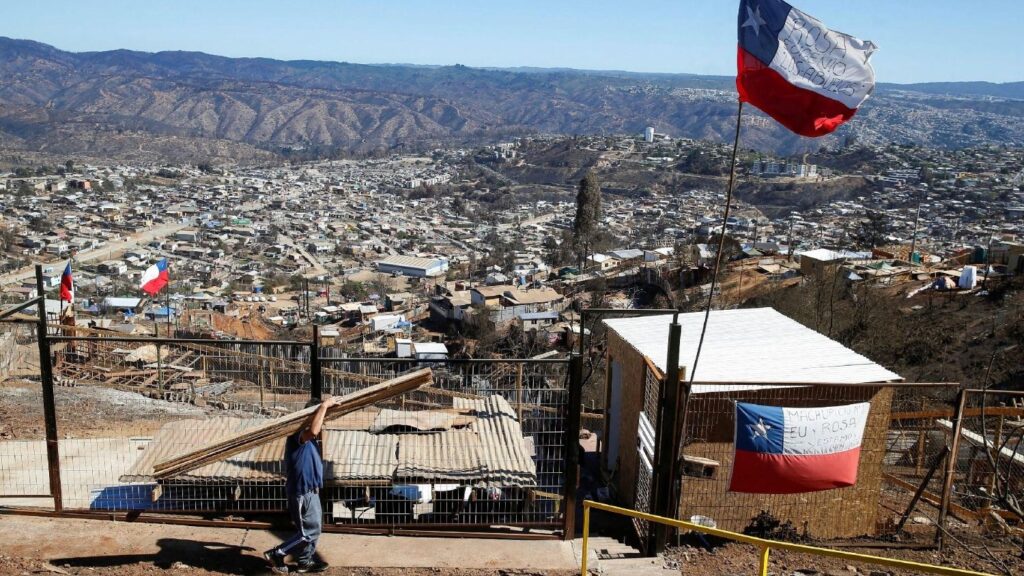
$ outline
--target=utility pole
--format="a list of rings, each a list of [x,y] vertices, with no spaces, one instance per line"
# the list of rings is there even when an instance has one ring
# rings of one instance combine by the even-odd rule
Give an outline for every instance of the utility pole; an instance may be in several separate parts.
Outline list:
[[[787,248],[788,252],[787,257],[789,261],[792,261],[792,257],[794,252],[794,249],[792,241],[793,225],[793,220],[794,219],[790,218],[787,239]]]
[[[925,191],[922,198],[918,199],[913,229],[912,241],[910,251],[908,257],[913,268],[913,261],[916,250],[918,228],[921,210],[922,201],[927,198],[927,191]]]

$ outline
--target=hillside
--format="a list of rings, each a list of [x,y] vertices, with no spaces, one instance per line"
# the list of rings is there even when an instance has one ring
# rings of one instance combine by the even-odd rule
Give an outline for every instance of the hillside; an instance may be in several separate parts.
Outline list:
[[[423,148],[443,143],[477,143],[531,133],[591,134],[640,132],[647,124],[674,136],[722,140],[730,134],[736,108],[731,77],[591,71],[409,66],[221,57],[192,52],[143,53],[125,50],[73,53],[35,42],[0,37],[0,146],[65,154],[94,154],[98,145],[104,155],[203,157],[261,159],[257,148],[277,154],[298,150],[320,155],[343,151],[367,152],[403,145]],[[828,139],[801,139],[771,124],[745,130],[744,142],[751,147],[778,152],[811,150],[828,141],[853,136],[865,143],[892,141],[955,147],[991,143],[1024,145],[1024,87],[1020,84],[965,83],[961,84],[884,85],[866,105],[856,120]],[[136,138],[113,138],[127,134],[178,139],[175,146],[150,147]]]

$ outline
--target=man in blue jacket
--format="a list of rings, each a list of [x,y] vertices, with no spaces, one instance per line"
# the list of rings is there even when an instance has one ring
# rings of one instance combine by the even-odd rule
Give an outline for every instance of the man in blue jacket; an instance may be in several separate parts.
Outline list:
[[[322,513],[319,492],[323,485],[323,467],[320,436],[327,409],[337,404],[335,398],[328,398],[319,405],[318,409],[310,418],[305,426],[286,440],[285,459],[287,477],[286,486],[286,495],[289,514],[297,529],[296,534],[278,546],[265,552],[264,556],[276,572],[288,574],[289,568],[284,558],[290,554],[298,561],[291,571],[300,573],[321,572],[327,569],[327,563],[313,559],[317,542],[322,530]]]

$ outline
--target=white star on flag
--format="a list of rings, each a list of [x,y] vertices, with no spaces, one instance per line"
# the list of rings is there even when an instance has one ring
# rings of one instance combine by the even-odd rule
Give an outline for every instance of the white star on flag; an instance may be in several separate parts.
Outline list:
[[[751,433],[751,441],[755,441],[759,438],[763,438],[766,442],[768,439],[768,432],[771,430],[772,426],[765,424],[763,418],[759,418],[758,424],[748,424],[747,426]]]
[[[747,20],[742,25],[742,27],[753,27],[755,35],[759,37],[759,28],[766,25],[765,20],[759,15],[759,7],[755,10],[751,10],[749,6],[746,7],[748,16]]]

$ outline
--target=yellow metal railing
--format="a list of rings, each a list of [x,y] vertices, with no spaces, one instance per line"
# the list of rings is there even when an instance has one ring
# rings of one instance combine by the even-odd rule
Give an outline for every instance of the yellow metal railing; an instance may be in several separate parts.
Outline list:
[[[962,576],[992,576],[986,573],[863,554],[778,541],[774,541],[655,515],[592,501],[586,500],[582,503],[584,511],[581,574],[587,576],[588,547],[590,512],[591,508],[671,526],[757,546],[759,550],[759,575],[768,576],[769,554],[772,548],[813,555],[837,558],[889,567],[912,570],[919,573]]]

